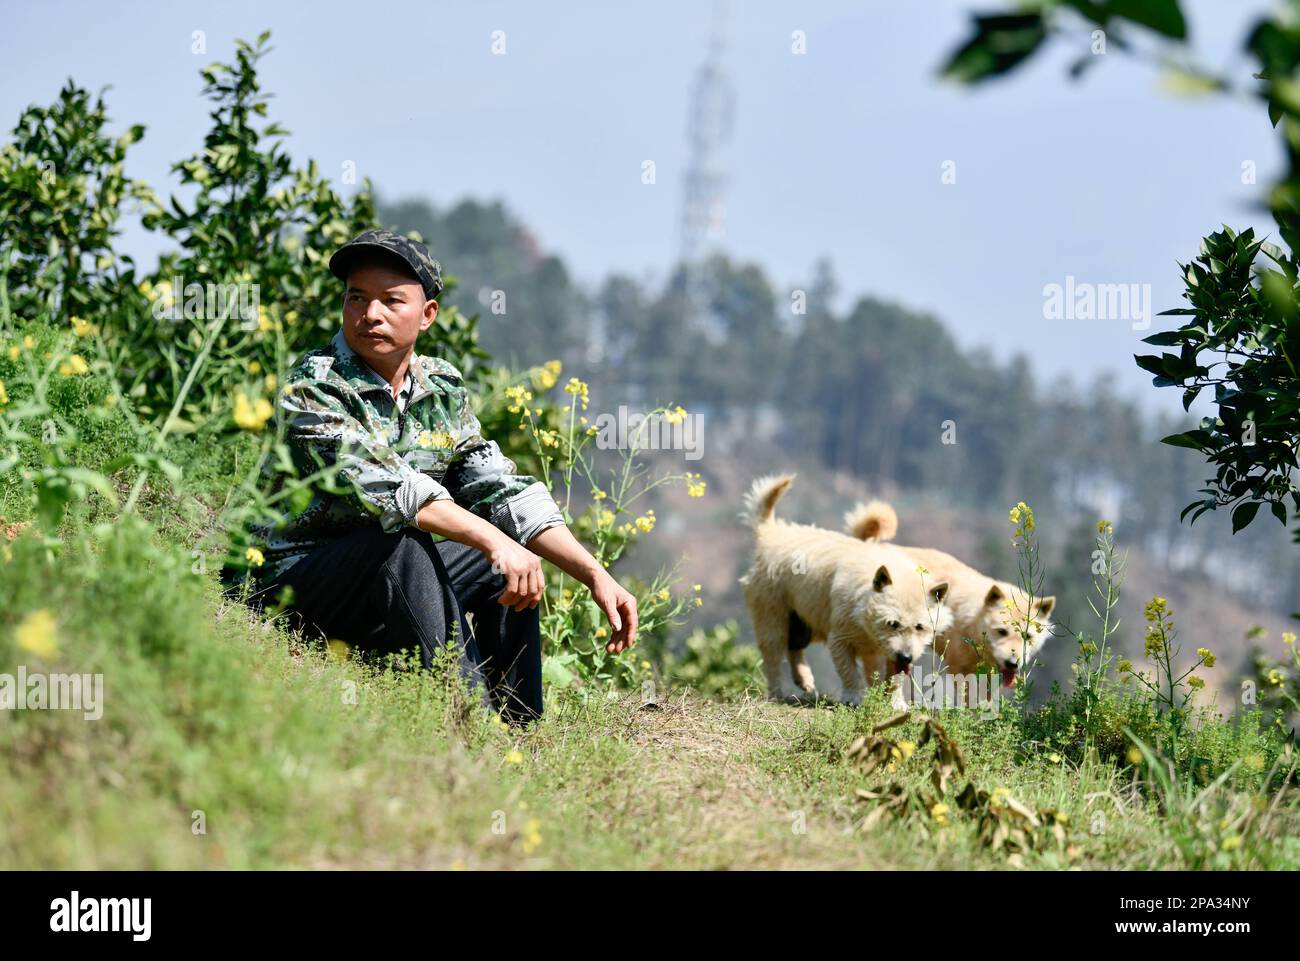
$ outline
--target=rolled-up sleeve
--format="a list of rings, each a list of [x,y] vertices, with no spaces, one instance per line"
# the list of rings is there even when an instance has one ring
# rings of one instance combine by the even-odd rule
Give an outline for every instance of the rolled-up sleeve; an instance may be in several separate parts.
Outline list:
[[[541,482],[537,481],[527,487],[521,492],[503,500],[493,511],[492,523],[521,544],[526,544],[542,531],[565,523],[563,514],[550,492]]]

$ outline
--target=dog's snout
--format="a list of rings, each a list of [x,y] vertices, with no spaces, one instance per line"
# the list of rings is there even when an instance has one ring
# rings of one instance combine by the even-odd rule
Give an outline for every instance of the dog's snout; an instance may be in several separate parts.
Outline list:
[[[910,665],[913,660],[911,653],[901,653],[897,655],[897,660],[900,665],[905,666]]]

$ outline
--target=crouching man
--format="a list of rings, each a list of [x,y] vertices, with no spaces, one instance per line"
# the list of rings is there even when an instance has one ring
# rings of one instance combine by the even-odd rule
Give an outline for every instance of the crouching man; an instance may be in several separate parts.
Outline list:
[[[337,471],[332,489],[315,489],[308,507],[277,527],[254,527],[248,531],[263,560],[252,572],[248,603],[258,608],[283,604],[297,626],[378,654],[415,650],[426,668],[442,644],[458,644],[462,669],[510,723],[525,723],[543,712],[538,604],[544,592],[543,557],[588,587],[612,628],[607,651],[619,653],[636,640],[636,601],[575,538],[543,482],[519,473],[495,442],[483,439],[462,374],[447,361],[414,353],[416,338],[436,320],[442,272],[424,245],[384,230],[369,230],[337,250],[329,268],[345,284],[341,329],[326,347],[306,354],[278,395],[278,412],[299,477],[332,465]],[[227,569],[223,574],[230,589],[241,587],[244,574]]]

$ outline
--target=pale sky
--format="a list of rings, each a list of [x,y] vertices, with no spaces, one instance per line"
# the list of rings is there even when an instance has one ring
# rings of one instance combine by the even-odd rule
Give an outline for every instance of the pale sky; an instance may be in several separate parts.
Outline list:
[[[968,92],[937,81],[936,66],[965,33],[968,2],[732,2],[723,62],[737,94],[736,129],[724,156],[730,179],[725,247],[733,256],[761,263],[780,290],[807,282],[817,256],[833,259],[845,297],[870,294],[937,314],[965,345],[987,344],[1001,358],[1018,349],[1032,356],[1044,380],[1114,371],[1123,390],[1157,409],[1178,410],[1177,391],[1156,391],[1130,361],[1141,336],[1127,320],[1048,320],[1043,317],[1044,284],[1150,283],[1154,310],[1182,305],[1176,261],[1191,258],[1201,236],[1225,223],[1271,231],[1268,215],[1254,209],[1282,158],[1261,106],[1244,98],[1180,99],[1163,90],[1157,71],[1112,49],[1080,84],[1068,81],[1064,67],[1086,47],[1086,36],[988,89]],[[614,270],[661,280],[677,252],[688,91],[708,45],[709,4],[672,0],[652,4],[480,2],[309,3],[52,2],[10,6],[0,44],[0,119],[8,131],[26,104],[51,102],[68,75],[93,91],[106,83],[114,132],[141,121],[149,132],[131,152],[127,171],[169,192],[168,165],[196,150],[209,123],[197,69],[233,55],[233,39],[272,29],[274,52],[263,62],[263,85],[275,93],[271,115],[291,130],[290,153],[338,178],[349,159],[389,198],[421,195],[444,207],[463,197],[499,198],[587,284]],[[1187,2],[1197,59],[1248,82],[1251,63],[1238,50],[1262,3]],[[142,256],[157,251],[157,243],[133,229],[125,247]],[[1242,184],[1243,161],[1258,165],[1258,186]],[[206,31],[207,55],[190,52],[194,30]],[[794,30],[806,32],[807,54],[790,52]],[[656,184],[641,183],[642,162],[655,160]],[[492,54],[492,32],[505,31],[506,54]],[[941,183],[942,164],[955,161],[956,184]]]

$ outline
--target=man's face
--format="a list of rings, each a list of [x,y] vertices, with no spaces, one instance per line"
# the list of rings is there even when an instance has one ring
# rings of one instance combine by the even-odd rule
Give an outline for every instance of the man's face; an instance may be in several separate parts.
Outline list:
[[[436,319],[437,301],[426,300],[420,283],[398,270],[379,263],[359,265],[349,272],[343,307],[343,329],[346,342],[365,361],[376,370],[396,366],[413,348],[419,333],[427,328]]]

